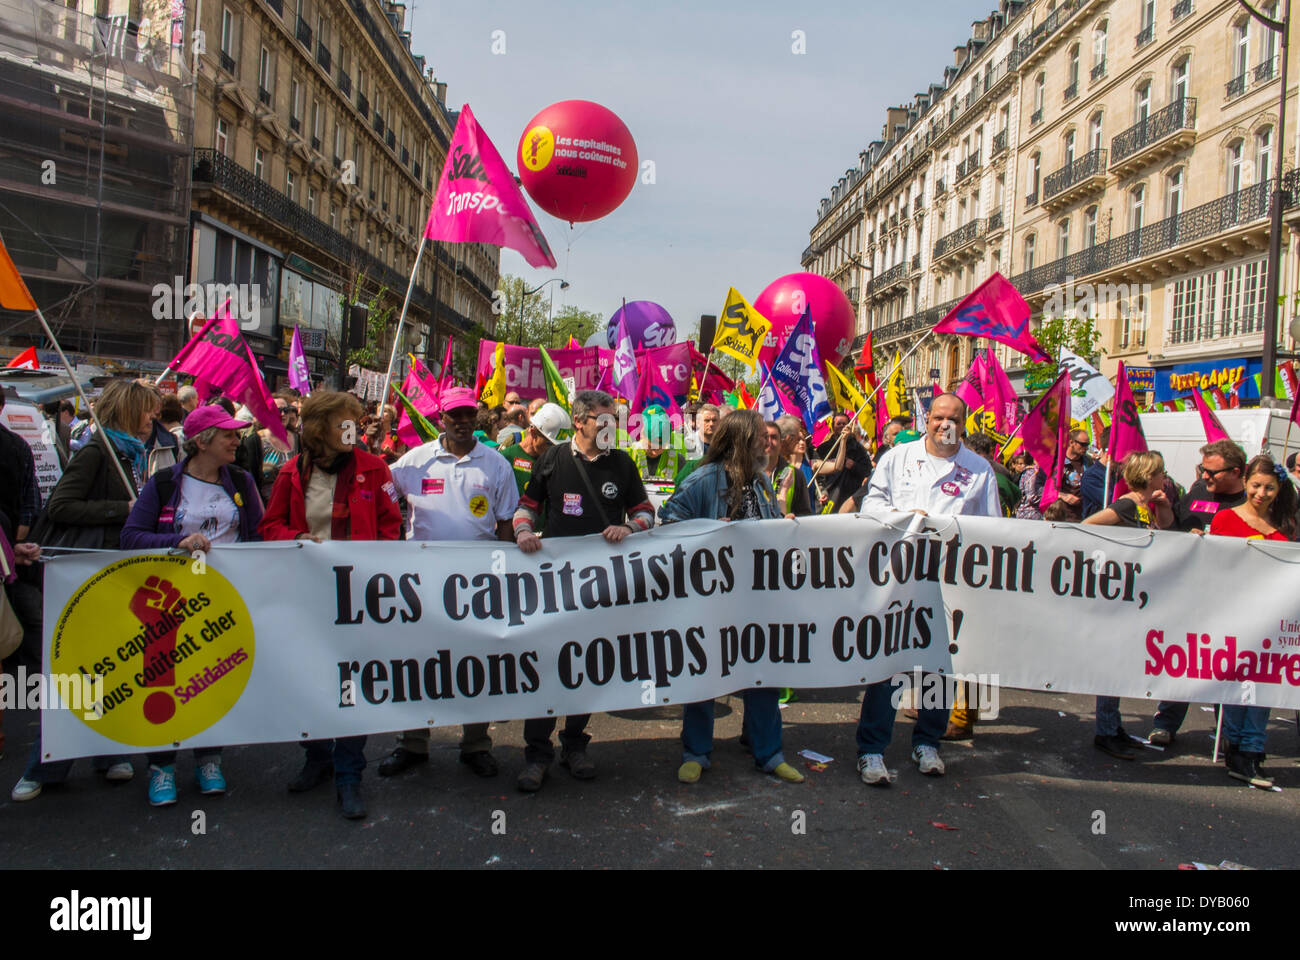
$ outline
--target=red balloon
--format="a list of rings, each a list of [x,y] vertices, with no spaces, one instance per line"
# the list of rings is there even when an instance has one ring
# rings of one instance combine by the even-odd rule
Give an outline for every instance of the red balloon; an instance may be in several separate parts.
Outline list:
[[[837,366],[849,352],[856,327],[856,315],[848,298],[838,286],[824,277],[810,273],[795,273],[778,278],[766,287],[753,302],[754,308],[773,324],[759,358],[770,365],[805,309],[810,307],[815,339],[820,358]]]
[[[556,217],[571,223],[595,220],[609,214],[623,202],[634,185],[638,169],[636,145],[627,127],[613,112],[598,104],[582,100],[567,100],[547,106],[529,122],[519,142],[516,159],[522,185],[539,207]]]

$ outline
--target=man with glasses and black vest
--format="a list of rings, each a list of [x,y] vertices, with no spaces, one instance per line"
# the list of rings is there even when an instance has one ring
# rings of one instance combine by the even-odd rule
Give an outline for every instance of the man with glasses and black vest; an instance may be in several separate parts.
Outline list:
[[[1201,461],[1197,469],[1197,479],[1186,495],[1174,507],[1175,529],[1203,535],[1217,513],[1241,505],[1246,499],[1243,477],[1247,459],[1242,449],[1233,440],[1225,439],[1206,444],[1200,448]],[[1151,744],[1167,747],[1172,744],[1188,710],[1188,702],[1162,702],[1158,706],[1149,740]]]
[[[649,529],[654,523],[654,511],[632,457],[615,446],[615,409],[613,397],[603,391],[578,391],[572,405],[573,438],[571,442],[555,444],[536,462],[512,523],[516,542],[525,554],[544,549],[544,540],[535,533],[544,511],[546,519],[545,540],[600,533],[610,545],[621,543],[629,534]],[[518,779],[518,788],[526,793],[540,790],[555,754],[550,737],[556,726],[555,716],[529,719],[525,723],[525,767]],[[597,769],[585,752],[591,737],[585,732],[590,715],[570,715],[559,737],[563,747],[561,762],[577,780],[594,779]]]

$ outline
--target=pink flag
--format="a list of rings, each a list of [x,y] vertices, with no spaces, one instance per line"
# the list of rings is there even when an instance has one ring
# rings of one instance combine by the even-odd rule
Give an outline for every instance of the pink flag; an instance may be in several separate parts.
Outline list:
[[[1008,436],[1014,432],[1020,420],[1020,410],[1018,397],[1015,390],[993,351],[987,349],[983,351],[982,372],[982,392],[988,405],[995,414],[995,428],[997,432]]]
[[[298,327],[295,324],[288,360],[288,375],[291,387],[297,390],[304,396],[310,395],[311,389],[307,365]]]
[[[181,351],[171,365],[176,371],[190,374],[222,390],[233,400],[247,407],[273,436],[287,447],[288,436],[265,383],[241,334],[236,320],[230,315],[228,302]]]
[[[1116,475],[1125,457],[1131,452],[1146,452],[1148,448],[1127,376],[1124,361],[1119,361],[1108,449],[1112,476]],[[1116,496],[1128,491],[1121,478],[1113,491]]]
[[[1040,509],[1045,509],[1058,499],[1067,455],[1067,446],[1070,423],[1070,404],[1071,388],[1069,370],[1062,373],[1026,417],[1021,429],[1023,446],[1047,477],[1040,503]]]
[[[1051,358],[1046,354],[1029,331],[1028,326],[1031,313],[1027,303],[1011,283],[999,273],[995,272],[959,303],[932,331],[937,334],[951,334],[974,337],[984,337],[1010,346],[1038,362],[1050,362]]]
[[[571,335],[565,349],[579,349],[583,346],[578,342],[577,338]]]
[[[425,230],[426,239],[454,242],[479,242],[515,249],[533,267],[556,267],[557,263],[518,186],[493,144],[477,123],[467,103],[460,114]]]
[[[1197,410],[1200,415],[1207,442],[1211,443],[1224,439],[1231,439],[1214,412],[1206,402],[1201,391],[1194,387],[1192,391],[1193,399]]]
[[[987,405],[983,392],[983,378],[980,366],[982,351],[977,352],[966,375],[953,391],[967,406],[968,411],[972,412]]]
[[[422,362],[416,357],[402,387],[402,392],[421,415],[428,418],[437,413],[439,409],[438,396],[439,383],[429,372]],[[415,447],[424,442],[415,427],[405,406],[403,404],[397,428],[398,437],[409,447]]]
[[[932,387],[932,400],[945,394],[946,392],[938,381],[934,381]]]
[[[640,362],[638,390],[630,408],[631,412],[639,412],[644,406],[657,403],[670,413],[689,395],[692,370],[692,360],[689,340],[656,348],[635,351]]]

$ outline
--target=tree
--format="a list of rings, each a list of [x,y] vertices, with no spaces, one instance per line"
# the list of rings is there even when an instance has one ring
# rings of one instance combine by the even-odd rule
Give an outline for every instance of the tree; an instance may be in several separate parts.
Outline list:
[[[1044,317],[1041,325],[1033,334],[1044,350],[1052,359],[1048,362],[1028,363],[1026,375],[1026,389],[1032,391],[1043,391],[1056,380],[1059,354],[1063,347],[1095,365],[1099,358],[1098,344],[1102,335],[1091,318],[1074,319],[1058,317]]]
[[[601,315],[584,310],[572,305],[566,305],[556,313],[551,324],[551,330],[546,346],[550,347],[561,348],[567,344],[572,336],[580,344],[585,344],[587,339],[597,330],[604,327],[605,321]]]
[[[499,287],[500,295],[492,308],[497,315],[496,328],[496,339],[512,344],[526,346],[548,345],[547,336],[549,330],[548,311],[550,300],[545,290],[528,293],[524,278],[506,274],[501,277]]]
[[[354,363],[367,369],[379,369],[387,366],[387,355],[382,352],[387,340],[389,324],[395,322],[396,312],[391,302],[386,302],[387,288],[382,286],[368,301],[361,300],[361,275],[358,273],[350,290],[346,290],[340,295],[339,302],[345,330],[352,306],[359,303],[367,307],[368,313],[365,343],[362,347],[347,351],[342,373],[346,374],[347,367]]]

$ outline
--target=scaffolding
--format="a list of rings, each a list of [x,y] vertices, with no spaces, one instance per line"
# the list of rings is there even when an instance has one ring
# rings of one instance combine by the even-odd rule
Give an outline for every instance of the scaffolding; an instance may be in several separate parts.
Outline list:
[[[155,319],[153,290],[161,283],[170,286],[186,273],[190,200],[190,164],[194,93],[174,4],[164,0],[155,19],[87,15],[46,0],[0,0],[0,234],[37,302],[41,304],[66,350],[91,357],[167,361],[181,345],[182,318]],[[39,341],[35,319],[0,310],[0,345],[28,345]]]

